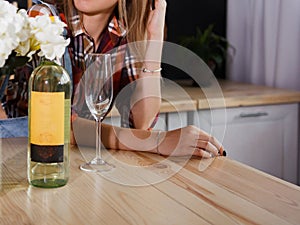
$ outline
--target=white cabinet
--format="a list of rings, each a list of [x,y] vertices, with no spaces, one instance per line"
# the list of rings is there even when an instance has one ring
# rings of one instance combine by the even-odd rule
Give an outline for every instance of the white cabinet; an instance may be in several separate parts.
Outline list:
[[[158,120],[153,129],[158,130],[162,130],[164,131],[171,130],[187,126],[188,116],[188,112],[170,112],[166,113],[160,113],[158,119]],[[103,122],[109,124],[117,126],[120,126],[121,122],[120,117],[118,116],[114,116],[112,117],[106,117]]]
[[[167,113],[160,113],[159,118],[154,128],[154,129],[161,130],[172,130],[183,127],[187,126],[187,124],[188,112],[169,112]]]
[[[200,110],[196,113],[189,113],[189,124],[194,124],[216,137],[222,142],[227,151],[229,157],[236,160],[283,179],[293,183],[297,183],[298,159],[298,144],[299,140],[298,127],[298,104],[284,104],[280,105],[259,106],[251,107],[242,107],[222,109],[204,110]]]

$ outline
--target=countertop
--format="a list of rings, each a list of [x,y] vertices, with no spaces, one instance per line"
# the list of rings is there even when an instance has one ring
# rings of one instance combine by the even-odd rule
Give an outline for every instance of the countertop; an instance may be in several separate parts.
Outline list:
[[[227,108],[234,107],[253,106],[279,104],[300,103],[300,92],[291,90],[275,88],[231,81],[227,80],[212,80],[210,84],[203,87],[194,87],[191,80],[179,80],[177,81],[163,80],[162,85],[162,96],[161,113],[185,111],[193,111],[198,109]],[[119,115],[115,107],[110,114],[110,116],[117,116]]]
[[[191,85],[191,81],[179,81],[178,83],[168,82],[162,89],[162,94],[163,98],[169,101],[163,101],[161,112],[167,112],[173,109],[171,108],[168,103],[175,102],[181,102],[187,100],[186,96],[190,96],[190,100],[185,102],[190,105],[193,100],[193,107],[197,107],[197,109],[202,109],[230,107],[252,106],[276,104],[281,104],[296,103],[300,102],[300,92],[291,90],[275,88],[244,83],[237,82],[226,80],[216,80],[211,82],[211,85],[204,87],[194,87]],[[186,95],[182,95],[178,88],[182,88]]]
[[[47,189],[37,188],[27,185],[26,170],[27,139],[21,138],[0,139],[0,224],[49,224],[53,225],[58,224],[138,224],[161,225],[170,224],[179,225],[230,224],[277,225],[300,224],[300,187],[284,181],[225,157],[204,160],[199,158],[165,158],[159,155],[147,153],[126,151],[110,150],[107,160],[116,165],[116,169],[112,172],[104,175],[84,172],[79,169],[79,165],[86,159],[95,154],[94,149],[72,147],[70,154],[71,163],[70,170],[70,179],[66,186],[54,189]]]

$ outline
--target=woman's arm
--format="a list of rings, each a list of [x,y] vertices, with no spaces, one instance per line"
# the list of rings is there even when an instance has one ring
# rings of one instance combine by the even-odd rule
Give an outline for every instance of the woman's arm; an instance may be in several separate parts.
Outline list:
[[[194,126],[190,126],[170,131],[163,132],[138,129],[131,129],[113,126],[102,123],[102,142],[107,149],[115,149],[135,151],[142,151],[163,154],[161,155],[184,156],[200,156],[206,158],[223,154],[223,146],[213,137],[198,128]],[[95,146],[96,135],[95,132],[95,122],[90,120],[84,119],[78,117],[72,124],[74,137],[78,145]]]
[[[147,45],[146,49],[145,58],[142,67],[143,70],[139,72],[140,76],[136,82],[136,86],[135,91],[131,99],[131,110],[135,127],[139,129],[146,129],[150,127],[159,111],[161,101],[160,78],[161,59],[163,43],[164,33],[165,18],[166,8],[166,0],[155,0],[155,9],[150,12],[147,28]]]
[[[109,149],[134,150],[152,152],[156,149],[156,132],[151,132],[146,130],[136,129],[131,129],[114,126],[103,123],[101,129],[102,136],[102,142],[105,147]],[[96,135],[95,128],[96,130],[96,125],[95,121],[77,117],[75,121],[72,122],[72,132],[71,144],[75,145],[74,144],[86,146],[96,146]]]

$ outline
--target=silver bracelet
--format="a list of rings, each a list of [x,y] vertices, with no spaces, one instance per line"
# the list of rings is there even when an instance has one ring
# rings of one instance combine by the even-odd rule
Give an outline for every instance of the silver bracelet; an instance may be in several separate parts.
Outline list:
[[[160,155],[162,155],[159,151],[159,147],[160,135],[162,131],[159,130],[157,136],[156,149],[156,153]]]
[[[163,69],[161,68],[159,68],[154,70],[150,70],[146,68],[144,68],[143,67],[142,72],[147,73],[154,73],[159,72]]]

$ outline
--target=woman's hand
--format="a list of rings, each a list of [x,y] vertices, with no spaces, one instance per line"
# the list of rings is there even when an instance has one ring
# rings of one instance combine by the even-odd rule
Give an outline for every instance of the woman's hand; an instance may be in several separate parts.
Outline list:
[[[161,40],[162,42],[164,35],[164,28],[165,22],[166,6],[167,4],[165,0],[154,0],[155,2],[155,9],[153,10],[151,10],[148,21],[147,29],[148,35],[148,39],[151,40]]]
[[[0,119],[7,119],[7,116],[3,108],[0,106]]]
[[[159,138],[160,142],[158,149],[159,153],[163,155],[178,156],[192,156],[190,155],[199,156],[205,158],[209,158],[213,156],[222,155],[224,150],[222,146],[217,139],[200,129],[195,126],[188,126],[186,127],[161,133]]]
[[[138,129],[131,129],[114,126],[108,124],[102,123],[102,142],[107,149],[115,149],[135,151],[140,151],[156,153],[168,156],[199,156],[205,158],[220,155],[224,155],[224,151],[223,147],[218,140],[195,126],[189,126],[170,131],[161,132],[160,134],[156,131],[150,131]],[[95,132],[95,125],[94,121],[80,118],[79,117],[72,123],[71,144],[76,144],[90,146],[95,146],[96,135]]]

